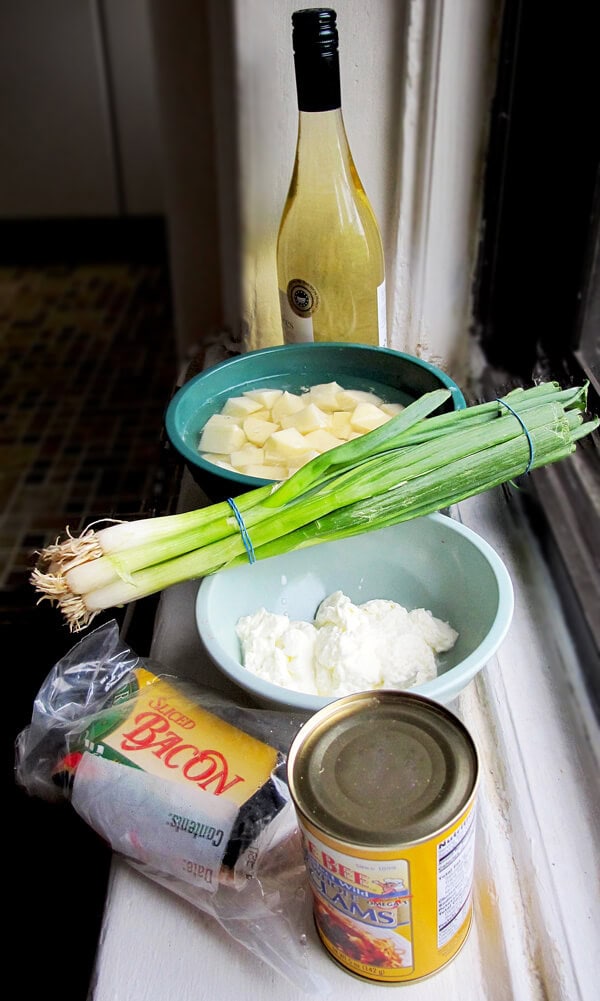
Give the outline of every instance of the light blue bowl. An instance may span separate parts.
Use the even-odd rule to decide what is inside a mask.
[[[205,459],[198,451],[199,434],[210,416],[221,411],[227,399],[257,388],[275,388],[297,393],[319,383],[336,381],[346,389],[360,389],[375,391],[387,402],[399,402],[406,405],[429,391],[444,388],[450,390],[450,398],[440,409],[446,411],[465,409],[466,402],[458,385],[442,370],[416,357],[391,349],[357,344],[313,343],[278,346],[247,352],[210,367],[192,378],[179,389],[170,402],[165,415],[165,426],[170,443],[184,461],[194,479],[212,500],[219,500],[263,484],[267,481],[221,468]]]
[[[445,515],[434,514],[397,525],[226,570],[201,581],[196,602],[196,619],[199,636],[212,661],[259,704],[314,712],[334,700],[293,692],[257,678],[243,667],[235,628],[239,617],[253,613],[263,606],[269,611],[287,614],[290,618],[311,621],[321,600],[339,589],[358,604],[374,598],[392,599],[410,609],[422,607],[453,626],[460,633],[454,649],[438,657],[439,677],[410,689],[444,704],[451,702],[486,664],[502,643],[512,620],[514,599],[511,578],[496,551],[473,531]]]

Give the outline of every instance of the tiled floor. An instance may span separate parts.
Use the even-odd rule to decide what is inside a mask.
[[[0,462],[3,474],[0,490],[0,589],[3,593],[20,587],[30,565],[31,553],[70,526],[74,531],[98,517],[137,513],[153,501],[162,413],[174,381],[174,348],[164,274],[158,269],[115,265],[99,267],[0,270],[0,354],[3,386],[0,397]]]
[[[163,266],[114,265],[0,269],[0,621],[2,628],[4,701],[10,708],[5,725],[9,846],[5,853],[7,881],[13,888],[7,909],[13,938],[8,951],[27,958],[13,965],[23,998],[43,993],[86,1001],[110,864],[110,851],[66,803],[58,806],[30,796],[13,781],[14,739],[30,719],[35,695],[51,667],[75,641],[55,610],[46,602],[38,606],[29,578],[36,551],[69,527],[75,532],[97,518],[129,516],[163,507],[169,487],[161,439],[163,414],[175,381],[176,365],[168,280]]]

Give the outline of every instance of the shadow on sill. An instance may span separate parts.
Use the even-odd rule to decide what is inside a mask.
[[[537,469],[519,481],[520,493],[524,511],[537,537],[565,613],[582,672],[584,682],[597,719],[600,721],[600,562],[600,433],[596,431],[578,442],[576,452],[561,462]],[[486,400],[505,393],[522,381],[490,368],[482,376],[482,394]],[[596,412],[597,396],[591,389],[588,406]],[[577,384],[574,379],[561,379],[562,385]],[[543,378],[553,378],[545,372]]]

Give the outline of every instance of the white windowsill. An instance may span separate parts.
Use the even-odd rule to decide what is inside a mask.
[[[464,948],[442,972],[409,988],[412,1001],[437,1001],[440,997],[492,1001],[592,1001],[600,975],[598,936],[600,925],[597,837],[600,806],[598,727],[579,681],[573,649],[555,590],[547,578],[544,562],[517,504],[508,504],[501,489],[463,503],[451,513],[488,540],[504,560],[516,588],[514,621],[499,653],[451,708],[465,720],[479,748],[483,773],[478,800],[478,835],[473,928]],[[116,859],[113,866],[91,998],[95,1001],[158,1001],[170,996],[182,1001],[254,1001],[274,997],[287,1001],[300,1001],[307,996],[229,938],[216,922]],[[194,630],[196,582],[169,589],[161,598],[152,652],[173,674],[213,684],[220,679],[207,661]],[[330,982],[333,1001],[364,1001],[366,993],[382,992],[380,988],[354,979],[335,966],[309,932],[310,963]]]
[[[512,626],[496,658],[461,697],[460,711],[486,759],[486,778],[480,799],[482,813],[480,859],[489,872],[489,899],[478,900],[479,921],[496,923],[512,993],[500,991],[499,997],[583,999],[594,997],[600,975],[598,865],[600,731],[581,681],[576,655],[558,598],[536,540],[525,520],[516,496],[508,504],[501,489],[462,503],[456,516],[494,546],[510,571],[515,590],[515,611]],[[478,880],[478,893],[488,894],[488,888]],[[500,913],[496,901],[504,902]]]

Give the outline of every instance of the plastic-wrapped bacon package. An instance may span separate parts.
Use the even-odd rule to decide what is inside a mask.
[[[121,638],[114,619],[86,635],[51,669],[34,702],[31,724],[19,734],[16,744],[16,779],[29,793],[51,801],[67,796],[76,812],[133,867],[214,917],[227,933],[307,993],[328,993],[329,987],[309,967],[306,940],[310,917],[309,895],[296,816],[286,783],[286,753],[303,720],[281,712],[239,707],[216,692],[195,688],[166,674],[158,665],[137,656]]]

